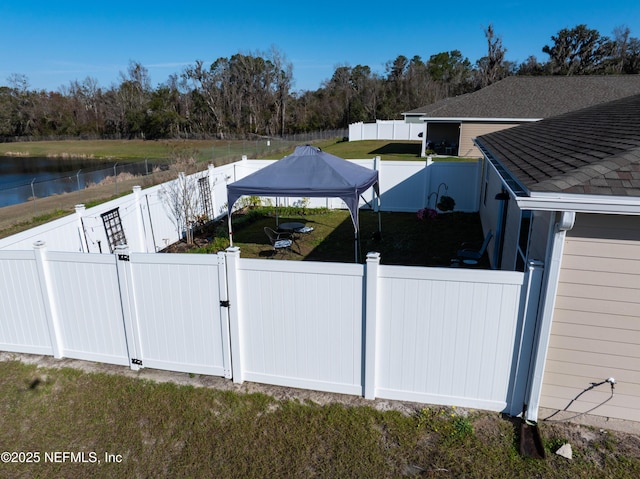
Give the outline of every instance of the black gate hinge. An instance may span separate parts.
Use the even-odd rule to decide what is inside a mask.
[[[131,363],[135,365],[142,366],[142,360],[134,358],[132,358],[131,361]]]
[[[221,300],[220,302],[220,306],[223,307],[229,308],[230,306],[230,301],[228,300]]]
[[[125,254],[118,254],[118,259],[122,261],[130,261],[130,259],[129,255]]]

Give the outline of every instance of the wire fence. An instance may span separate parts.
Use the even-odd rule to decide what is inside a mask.
[[[118,195],[129,191],[123,186],[136,177],[143,186],[148,186],[172,179],[167,172],[172,159],[168,157],[131,162],[116,161],[110,166],[98,169],[72,171],[65,173],[54,179],[38,180],[37,176],[29,183],[0,189],[0,207],[29,202],[33,204],[34,214],[38,212],[38,200],[53,196],[74,193],[76,203],[87,202],[97,197],[91,192],[100,189],[98,197]],[[211,146],[199,148],[197,154],[203,169],[210,163],[218,166],[240,160],[244,156],[254,159],[280,155],[284,156],[292,152],[295,147],[301,144],[344,137],[348,130],[342,129],[291,135],[283,137],[257,137],[249,139],[212,140]]]
[[[92,190],[99,191],[102,197],[118,196],[123,193],[130,193],[124,186],[130,180],[135,178],[144,182],[145,186],[154,183],[153,177],[158,173],[167,171],[168,163],[145,160],[140,162],[130,163],[124,163],[114,162],[111,167],[88,171],[80,170],[71,174],[63,174],[53,179],[38,181],[36,177],[29,183],[0,190],[0,207],[9,206],[22,203],[31,202],[34,207],[34,213],[38,208],[38,201],[53,196],[74,196],[73,201],[78,204],[94,199],[91,194]]]
[[[348,133],[348,129],[339,129],[335,130],[330,130],[288,135],[281,137],[257,137],[249,139],[240,139],[218,140],[212,143],[210,150],[201,150],[201,159],[209,159],[216,165],[225,164],[239,159],[243,156],[254,159],[267,157],[277,154],[287,154],[293,151],[294,147],[302,144],[334,139],[338,138],[342,139],[347,137]]]

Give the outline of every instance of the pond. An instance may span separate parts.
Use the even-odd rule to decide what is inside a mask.
[[[147,161],[133,163],[120,160],[68,159],[41,157],[26,157],[0,156],[0,207],[26,202],[34,195],[41,198],[56,194],[82,189],[89,185],[98,183],[108,176],[113,176],[115,171],[119,174],[125,171],[134,174],[146,174],[152,170],[152,165]]]

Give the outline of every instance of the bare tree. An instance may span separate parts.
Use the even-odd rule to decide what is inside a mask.
[[[7,78],[7,82],[10,88],[14,89],[17,93],[26,94],[30,86],[28,78],[26,75],[17,73],[11,73]]]
[[[174,221],[178,234],[184,236],[188,245],[193,244],[193,231],[202,213],[202,208],[198,185],[198,180],[207,174],[206,171],[198,173],[196,160],[192,152],[185,150],[177,150],[173,152],[174,160],[170,166],[170,170],[177,173],[177,178],[162,185],[159,195],[167,213]]]
[[[192,83],[194,90],[194,101],[203,100],[208,112],[212,117],[213,125],[218,135],[222,138],[225,128],[224,113],[224,95],[221,86],[229,83],[226,77],[228,74],[228,60],[225,58],[219,58],[211,65],[209,69],[205,68],[203,62],[198,60],[195,65],[186,68],[183,74],[184,78]]]
[[[270,59],[273,65],[274,73],[273,87],[274,89],[274,103],[276,114],[275,122],[279,129],[281,134],[284,135],[286,126],[285,122],[287,101],[288,101],[293,80],[293,69],[292,64],[287,61],[285,55],[276,48],[272,47],[270,53]]]
[[[505,64],[505,54],[507,50],[503,47],[501,38],[496,35],[491,23],[484,32],[487,41],[488,49],[487,56],[480,59],[476,63],[479,76],[479,87],[483,88],[504,78],[509,74],[508,68]]]

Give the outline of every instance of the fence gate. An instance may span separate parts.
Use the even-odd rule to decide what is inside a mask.
[[[133,253],[129,255],[117,255],[120,266],[129,271],[133,293],[130,300],[133,323],[130,349],[135,355],[135,363],[148,367],[174,371],[231,377],[231,368],[228,313],[224,303],[226,299],[226,276],[224,255],[187,255]]]

